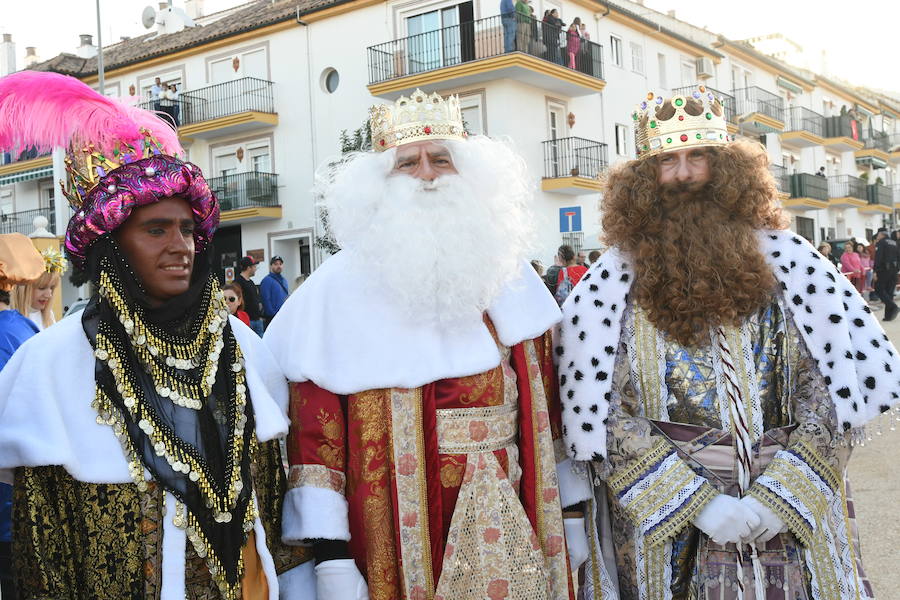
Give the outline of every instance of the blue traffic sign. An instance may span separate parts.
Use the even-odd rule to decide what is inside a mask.
[[[574,207],[565,207],[559,209],[559,214],[560,232],[562,233],[582,231],[581,206],[576,206]]]

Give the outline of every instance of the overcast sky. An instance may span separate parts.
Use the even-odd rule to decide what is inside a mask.
[[[892,91],[900,98],[900,0],[764,0],[711,2],[698,0],[644,0],[647,6],[663,12],[674,9],[678,18],[734,39],[740,39],[773,33],[781,33],[799,44],[816,59],[815,70],[821,70],[821,51],[826,50],[827,73],[853,83]],[[23,66],[25,46],[35,46],[40,59],[47,59],[61,52],[73,52],[82,33],[96,34],[95,0],[0,0],[0,33],[11,33],[17,45],[19,68]],[[124,36],[135,36],[145,32],[140,19],[143,8],[148,5],[158,6],[158,1],[128,0],[100,0],[103,19],[103,41],[105,46]],[[241,4],[244,0],[204,0],[204,12],[208,13]],[[183,0],[175,0],[176,6],[184,6]]]

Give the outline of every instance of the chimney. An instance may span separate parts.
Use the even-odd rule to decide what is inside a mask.
[[[97,52],[97,48],[93,45],[92,36],[91,34],[80,34],[80,45],[76,50],[76,55],[82,58],[87,59],[96,56]]]
[[[16,72],[16,53],[15,44],[12,39],[12,34],[4,33],[0,42],[0,76],[4,76]]]
[[[190,18],[194,20],[198,19],[203,16],[204,4],[204,0],[185,0],[185,10],[187,14]]]
[[[36,47],[26,47],[25,62],[25,66],[29,67],[41,61],[40,60],[36,53]]]

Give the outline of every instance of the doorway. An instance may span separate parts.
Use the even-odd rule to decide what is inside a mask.
[[[229,267],[237,269],[239,260],[242,254],[241,237],[241,229],[239,225],[219,228],[214,237],[210,252],[211,265],[212,271],[221,285],[226,282],[225,271]]]

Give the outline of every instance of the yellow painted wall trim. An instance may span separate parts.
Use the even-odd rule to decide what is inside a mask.
[[[415,87],[426,88],[449,79],[483,73],[510,67],[522,67],[600,92],[605,86],[605,80],[595,78],[571,69],[533,57],[523,53],[515,52],[464,63],[413,75],[409,75],[369,85],[368,90],[375,96]]]
[[[787,208],[797,207],[798,208],[804,208],[821,209],[829,207],[829,202],[807,197],[801,197],[799,198],[789,198],[783,201],[783,205]]]
[[[893,207],[880,204],[867,204],[864,206],[859,208],[859,212],[870,213],[882,213],[889,214],[893,212]]]
[[[855,140],[849,137],[844,136],[842,137],[824,138],[823,145],[827,146],[842,145],[846,145],[858,150],[863,148],[865,144],[861,141]]]
[[[756,112],[751,114],[741,122],[755,121],[777,130],[783,130],[784,126],[784,123],[767,115]]]
[[[252,218],[265,219],[280,219],[282,216],[282,206],[276,206],[274,207],[250,207],[224,211],[221,214],[220,221],[224,222],[229,221],[233,221]]]
[[[829,201],[829,206],[836,206],[847,205],[857,207],[864,207],[868,205],[868,201],[861,199],[853,197],[844,197],[840,198],[831,198]]]
[[[824,138],[807,131],[793,131],[789,132],[784,132],[780,134],[782,142],[785,142],[789,143],[795,140],[804,140],[817,145],[824,145]]]
[[[877,158],[881,160],[886,162],[890,159],[890,155],[886,152],[878,149],[872,148],[864,148],[855,152],[855,159],[870,157]]]
[[[142,71],[154,66],[177,61],[192,56],[205,53],[224,47],[269,35],[295,27],[301,27],[293,17],[288,20],[220,39],[146,59],[147,60],[104,71],[107,79],[120,76],[137,71]],[[82,81],[89,85],[97,83],[98,79],[97,74],[82,78]]]
[[[739,127],[736,125],[731,123],[727,123],[726,125],[727,129],[728,132],[732,134],[737,134],[739,131]]]
[[[46,156],[23,161],[11,163],[7,165],[0,166],[0,176],[4,176],[22,172],[28,170],[50,166],[52,165],[52,157]]]
[[[549,192],[573,188],[599,192],[602,191],[601,180],[575,176],[568,177],[548,178],[542,179],[541,186],[542,190]]]
[[[386,0],[354,0],[354,1],[335,6],[333,6],[317,11],[305,14],[299,18],[305,23],[310,23],[332,17],[337,16],[363,8],[380,4],[384,4]]]
[[[278,115],[274,114],[255,111],[247,111],[234,115],[230,115],[196,123],[189,124],[179,128],[179,137],[197,135],[201,133],[212,131],[236,125],[251,123],[257,123],[264,126],[273,126],[278,124]]]
[[[890,153],[890,160],[893,161],[900,161],[900,151],[895,151]]]

